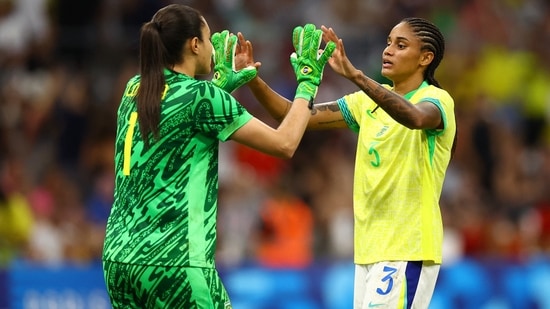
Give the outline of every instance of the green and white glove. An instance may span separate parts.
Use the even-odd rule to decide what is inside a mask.
[[[257,74],[257,69],[253,66],[249,66],[237,71],[235,67],[235,52],[237,45],[237,36],[233,34],[230,34],[228,30],[223,30],[221,33],[217,32],[212,35],[211,40],[213,45],[214,75],[213,73],[212,83],[230,93],[253,79]]]
[[[322,31],[318,29],[312,24],[306,24],[304,27],[300,26],[295,27],[292,38],[295,51],[291,54],[290,59],[291,64],[295,72],[298,84],[296,91],[295,98],[304,98],[312,103],[322,79],[324,67],[336,48],[336,44],[332,41],[327,43],[324,50],[320,51],[320,45],[322,41]]]

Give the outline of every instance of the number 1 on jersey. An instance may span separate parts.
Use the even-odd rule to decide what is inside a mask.
[[[123,174],[126,176],[130,175],[131,156],[132,144],[132,139],[134,132],[135,127],[137,120],[137,112],[132,112],[130,116],[128,130],[125,137],[124,150],[123,170]]]

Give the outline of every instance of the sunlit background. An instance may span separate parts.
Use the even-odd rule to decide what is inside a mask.
[[[201,10],[213,32],[225,29],[242,32],[253,43],[256,61],[261,61],[260,76],[284,96],[293,98],[296,82],[287,57],[292,52],[291,35],[293,27],[308,22],[332,27],[343,39],[349,57],[356,66],[380,82],[381,55],[390,29],[406,16],[426,17],[438,25],[446,37],[447,51],[436,77],[455,99],[459,137],[458,148],[447,174],[441,204],[445,227],[444,262],[431,308],[550,308],[550,75],[550,3],[546,0],[202,0],[181,2]],[[0,0],[0,309],[109,308],[101,270],[101,253],[105,224],[112,201],[114,170],[113,164],[116,109],[127,79],[137,73],[138,28],[161,7],[176,1],[137,0]],[[221,145],[217,264],[236,309],[315,309],[352,308],[353,278],[352,182],[356,137],[350,130],[307,132],[293,160],[283,161],[265,156],[230,141]],[[337,99],[358,89],[327,68],[316,101],[320,102]],[[255,115],[276,127],[245,86],[233,94]]]

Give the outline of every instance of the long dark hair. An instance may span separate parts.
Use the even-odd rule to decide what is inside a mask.
[[[203,16],[199,11],[188,6],[179,4],[171,4],[157,11],[150,21],[142,25],[140,33],[140,84],[137,95],[137,103],[138,117],[141,136],[147,145],[149,145],[149,136],[152,132],[154,140],[159,139],[160,107],[161,97],[165,88],[164,68],[171,68],[175,65],[184,61],[183,56],[184,43],[189,39],[196,37],[203,41],[201,29],[205,24]]]
[[[444,55],[445,49],[445,42],[444,37],[438,27],[430,21],[416,17],[411,17],[401,20],[410,26],[415,34],[422,41],[422,49],[431,51],[434,55],[434,58],[424,73],[424,79],[431,85],[438,87],[440,87],[439,83],[434,77],[436,68],[438,67]]]

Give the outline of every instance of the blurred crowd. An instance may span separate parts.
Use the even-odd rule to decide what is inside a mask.
[[[455,98],[459,137],[457,150],[448,171],[441,202],[445,231],[445,264],[466,256],[521,261],[537,254],[550,254],[550,4],[545,0],[246,0],[179,0],[202,11],[213,32],[228,29],[241,32],[253,43],[256,61],[261,61],[260,75],[282,95],[293,98],[296,82],[287,58],[292,51],[291,34],[294,26],[308,22],[330,26],[343,38],[347,53],[357,67],[381,82],[387,82],[380,76],[381,54],[392,26],[408,15],[429,18],[441,28],[447,40],[446,55],[435,77]],[[100,259],[105,225],[113,198],[115,121],[118,104],[127,79],[138,72],[137,53],[140,26],[160,7],[178,1],[142,0],[0,0],[0,267],[18,259],[48,264],[85,263]],[[220,146],[220,178],[218,264],[230,266],[253,261],[271,267],[304,267],[317,260],[351,259],[353,252],[352,183],[356,136],[350,130],[307,132],[294,158],[286,161],[266,156],[230,141]],[[357,89],[327,68],[317,101],[333,100]],[[276,126],[245,87],[233,93],[255,115]]]

